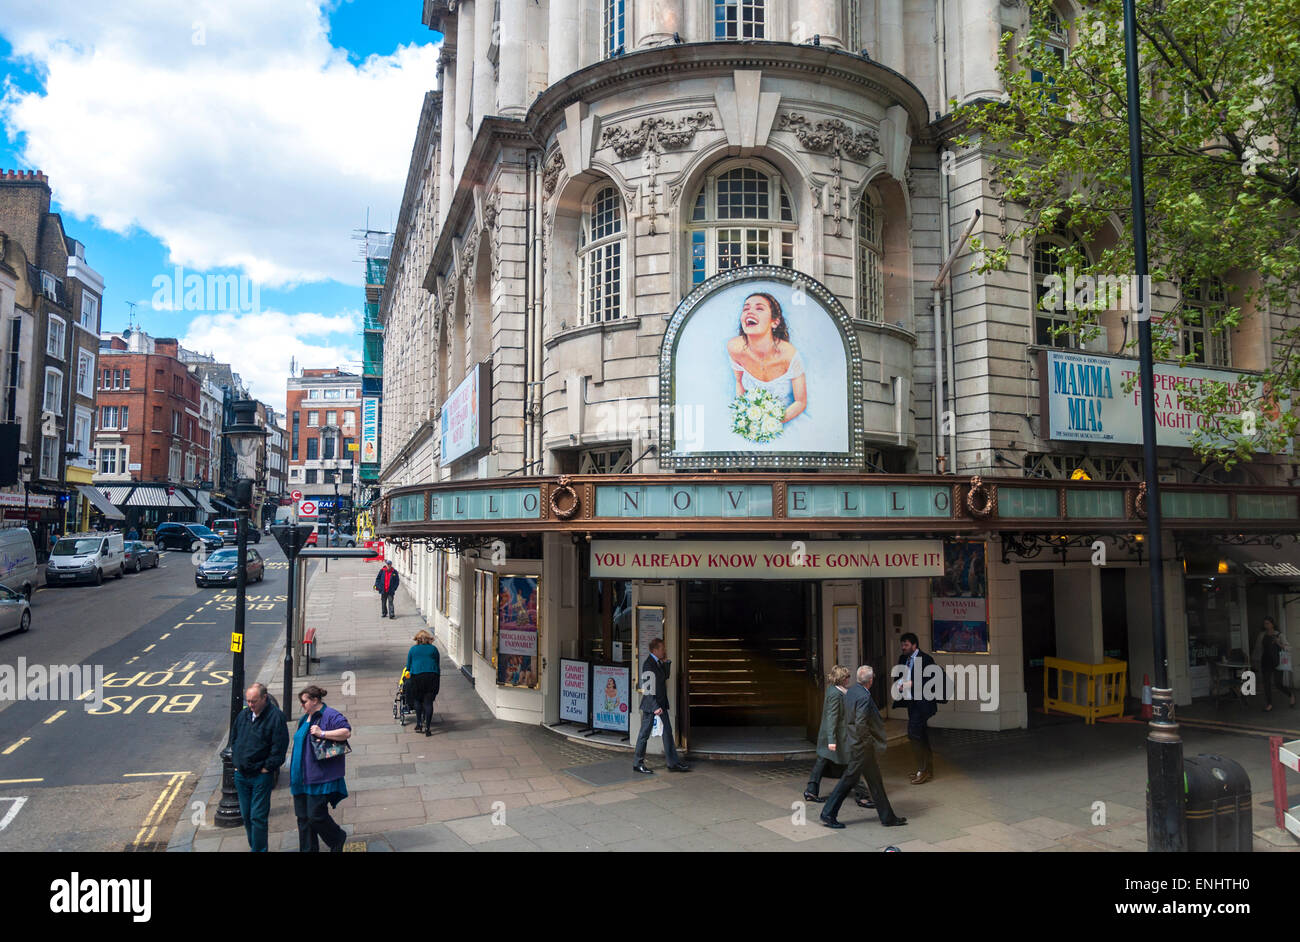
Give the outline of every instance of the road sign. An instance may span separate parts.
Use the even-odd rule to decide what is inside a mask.
[[[317,516],[317,503],[313,500],[308,499],[306,500],[301,500],[298,505],[298,513],[299,517],[313,517]]]
[[[296,489],[291,492],[290,496],[294,501],[298,501],[302,500],[303,496],[302,492]]]

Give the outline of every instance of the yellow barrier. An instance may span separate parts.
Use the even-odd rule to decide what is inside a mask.
[[[1056,711],[1084,717],[1087,724],[1094,724],[1098,718],[1123,715],[1125,694],[1127,690],[1127,662],[1107,657],[1102,664],[1088,664],[1048,656],[1044,661],[1044,708],[1048,711]],[[1050,697],[1052,671],[1056,672],[1057,698]]]

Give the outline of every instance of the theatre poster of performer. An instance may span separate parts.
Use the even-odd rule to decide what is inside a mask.
[[[944,547],[944,576],[931,579],[932,648],[935,652],[989,654],[989,634],[985,543],[981,541],[946,541]]]
[[[538,616],[538,576],[500,576],[497,583],[496,620],[497,644],[497,683],[501,685],[536,688],[538,680],[537,666],[539,625]]]
[[[842,453],[850,452],[849,365],[844,341],[835,319],[817,298],[796,285],[759,276],[721,287],[697,305],[682,325],[673,360],[675,452],[746,452],[763,454]]]

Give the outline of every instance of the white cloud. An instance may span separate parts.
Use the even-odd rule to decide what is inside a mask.
[[[23,135],[24,160],[46,172],[63,210],[123,233],[138,225],[168,245],[172,263],[201,271],[218,267],[240,269],[271,288],[327,279],[360,284],[361,272],[350,230],[365,225],[367,208],[384,225],[399,206],[422,97],[435,83],[437,45],[406,46],[356,65],[330,43],[321,2],[306,0],[127,0],[109,4],[70,0],[0,0],[0,31],[19,55],[35,64],[45,81],[42,93],[9,88],[0,109],[11,136]]]
[[[359,341],[362,321],[360,312],[354,310],[339,314],[301,313],[290,314],[279,312],[201,314],[192,320],[180,342],[186,349],[215,356],[218,361],[229,363],[249,387],[251,394],[282,412],[285,408],[286,384],[291,360],[296,360],[299,367],[340,368],[348,372],[361,373]]]

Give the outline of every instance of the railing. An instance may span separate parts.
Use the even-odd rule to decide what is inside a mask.
[[[1288,798],[1285,775],[1287,769],[1300,773],[1300,740],[1283,743],[1281,736],[1271,736],[1270,743],[1272,766],[1275,818],[1276,825],[1300,838],[1300,804],[1293,808],[1288,806]]]
[[[1047,656],[1044,660],[1044,709],[1084,717],[1086,724],[1094,724],[1098,718],[1123,715],[1125,694],[1127,689],[1127,662],[1108,657],[1100,664],[1090,664]],[[1053,671],[1056,672],[1056,698],[1051,697]]]

